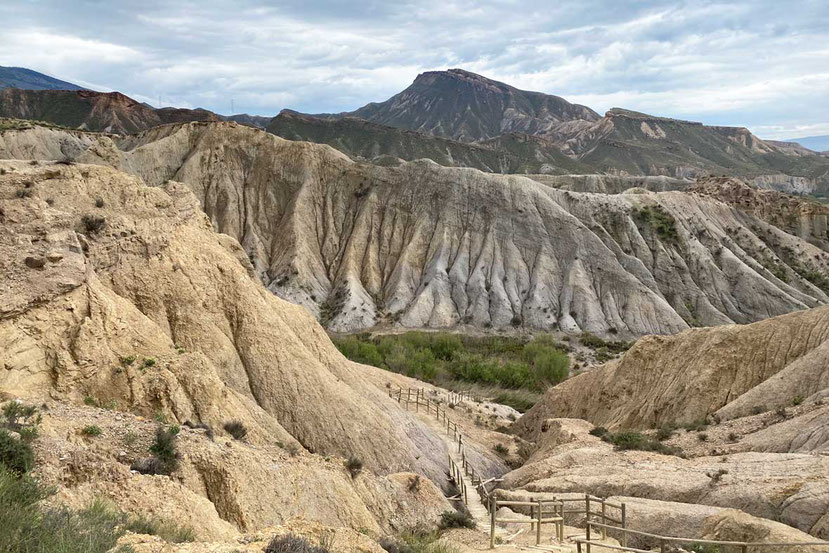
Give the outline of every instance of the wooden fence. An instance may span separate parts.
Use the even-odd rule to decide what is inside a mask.
[[[458,495],[448,499],[453,500],[461,500],[468,505],[468,488],[462,476],[468,476],[479,493],[485,506],[489,509],[490,494],[487,486],[492,483],[501,482],[500,478],[492,478],[484,480],[481,474],[477,472],[468,460],[464,447],[464,438],[459,426],[447,416],[449,411],[438,401],[428,398],[425,390],[421,388],[411,388],[405,389],[399,388],[395,390],[389,390],[389,396],[405,406],[407,410],[413,405],[416,411],[420,412],[421,408],[429,415],[434,414],[436,419],[452,439],[453,444],[457,443],[457,452],[462,456],[460,465],[449,454],[449,476],[459,491]],[[470,399],[475,396],[467,393],[448,392],[447,403],[451,405],[458,402],[459,398]]]
[[[669,545],[678,544],[689,546],[695,546],[727,547],[732,551],[742,553],[777,553],[782,548],[807,548],[825,552],[829,546],[829,542],[822,541],[804,542],[745,542],[671,537],[644,532],[598,522],[586,520],[586,537],[573,540],[577,543],[578,552],[592,553],[592,547],[601,551],[607,550],[637,553],[653,553],[652,549],[646,550],[627,546],[628,536],[635,536],[653,541],[659,548],[660,553],[667,553]],[[620,545],[611,545],[595,541],[592,536],[594,529],[598,529],[605,539],[608,531],[621,534]]]
[[[449,476],[458,489],[458,495],[449,499],[462,501],[468,505],[468,491],[463,475],[469,476],[490,514],[490,548],[495,548],[495,529],[497,523],[528,523],[536,533],[536,544],[540,545],[542,524],[556,524],[555,534],[558,540],[563,541],[564,516],[569,515],[585,515],[585,538],[574,538],[579,553],[592,553],[592,549],[619,551],[634,553],[652,553],[652,551],[627,546],[629,535],[651,540],[658,545],[660,553],[667,553],[667,545],[676,544],[728,547],[739,553],[774,553],[774,548],[797,547],[814,548],[816,552],[829,550],[829,541],[767,543],[726,541],[671,537],[634,530],[627,528],[627,505],[587,494],[583,497],[530,501],[499,500],[487,486],[500,482],[501,478],[491,478],[484,480],[468,461],[464,448],[464,437],[457,424],[448,417],[447,410],[438,401],[427,398],[425,389],[419,388],[389,390],[389,396],[406,406],[407,411],[412,404],[418,413],[422,407],[428,415],[434,414],[437,420],[457,444],[461,459],[460,465],[449,454]],[[529,511],[529,518],[496,518],[499,507],[519,507]],[[472,399],[472,395],[449,392],[447,400],[450,405],[459,403],[460,399]],[[609,534],[618,536],[619,546],[596,541],[598,537],[605,541]]]

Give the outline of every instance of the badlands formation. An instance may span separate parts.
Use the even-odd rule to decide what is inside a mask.
[[[613,195],[563,191],[527,177],[489,174],[471,169],[442,167],[425,159],[390,167],[355,162],[328,146],[283,140],[262,131],[229,123],[187,123],[157,127],[125,138],[39,127],[5,131],[0,137],[0,158],[69,160],[107,165],[137,176],[152,187],[172,180],[189,186],[216,229],[240,242],[263,284],[278,296],[307,307],[329,330],[351,331],[372,326],[510,328],[517,326],[544,330],[628,336],[675,333],[693,326],[746,323],[827,303],[829,256],[824,250],[828,208],[809,202],[777,217],[758,207],[752,196],[726,197],[710,185],[687,191],[650,192],[634,187]]]
[[[804,543],[829,536],[829,469],[824,346],[827,337],[825,217],[823,206],[714,179],[697,182],[691,191],[634,188],[615,195],[563,190],[528,177],[495,175],[419,161],[386,167],[355,162],[328,146],[289,141],[233,123],[172,124],[124,137],[27,125],[0,133],[0,399],[38,406],[43,418],[35,448],[37,476],[58,490],[51,500],[78,509],[101,497],[129,514],[155,514],[193,530],[194,543],[174,545],[143,534],[125,534],[120,543],[138,553],[262,551],[275,535],[299,534],[335,553],[396,551],[388,540],[412,528],[429,529],[461,503],[447,477],[450,458],[471,467],[501,501],[601,496],[626,505],[629,528],[681,538]],[[378,325],[524,328],[644,336],[621,358],[563,381],[522,417],[504,406],[456,397],[403,376],[348,361],[334,348],[315,316],[337,331]],[[481,501],[471,486],[466,502],[479,528],[448,530],[428,551],[479,551],[490,546]],[[178,425],[178,467],[168,476],[137,471],[161,422]],[[431,411],[390,398],[398,388],[421,388],[464,436],[460,448]],[[531,550],[535,542],[527,524],[510,523],[496,531],[501,552]],[[573,537],[585,536],[583,517],[568,515],[564,542],[551,542],[550,528],[544,527],[546,550],[575,552]],[[498,516],[520,519],[530,513],[520,506],[500,509]],[[248,434],[235,440],[226,422],[241,422]],[[639,536],[628,544],[648,549],[659,544]],[[811,552],[807,546],[785,546],[783,553]],[[649,447],[624,448],[632,441]]]

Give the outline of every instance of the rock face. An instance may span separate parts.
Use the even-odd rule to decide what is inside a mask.
[[[720,524],[717,517],[724,517],[722,522],[740,514],[702,507],[737,508],[751,515],[779,521],[814,536],[829,537],[829,457],[806,454],[745,452],[719,456],[703,456],[689,459],[640,451],[614,451],[612,446],[587,433],[589,428],[580,421],[552,419],[539,426],[536,450],[524,466],[505,475],[502,485],[512,497],[526,495],[536,497],[588,492],[601,497],[622,496],[633,498],[629,518],[639,529],[679,536],[728,535],[712,533]],[[755,532],[747,532],[746,536],[754,536],[761,542],[767,536],[756,533],[763,531],[780,536],[790,535],[783,540],[801,541],[807,537],[766,521],[754,520]],[[665,515],[671,512],[670,528],[654,514],[655,505]],[[749,521],[734,520],[732,530]],[[658,502],[674,502],[659,507]]]
[[[0,135],[0,155],[25,155],[27,151],[85,150],[75,158],[84,162],[110,165],[140,176],[149,185],[159,186],[172,179],[189,185],[217,230],[239,240],[266,286],[278,295],[307,307],[333,330],[352,330],[385,323],[414,327],[446,327],[461,323],[500,328],[522,325],[543,329],[629,335],[674,333],[690,326],[748,322],[825,303],[828,257],[820,248],[750,215],[705,196],[680,192],[646,193],[640,189],[613,196],[559,191],[524,177],[492,175],[469,169],[445,168],[423,160],[389,167],[355,163],[329,147],[289,141],[230,123],[193,123],[160,127],[114,142],[106,137],[84,138],[41,131],[9,131]],[[36,145],[40,139],[67,144]]]
[[[387,164],[389,159],[406,160],[429,159],[443,166],[475,168],[485,172],[504,173],[533,173],[560,174],[590,172],[590,168],[564,155],[548,140],[538,137],[516,133],[505,134],[489,140],[473,143],[462,142],[425,133],[381,125],[352,117],[334,118],[311,117],[284,109],[268,126],[269,132],[290,140],[305,140],[321,144],[328,144],[355,159],[368,160],[377,164]]]
[[[48,397],[75,402],[89,396],[127,406],[131,411],[151,416],[159,411],[172,420],[206,422],[218,428],[232,418],[246,423],[252,443],[295,443],[322,455],[356,456],[378,473],[415,471],[441,482],[445,462],[443,442],[434,432],[416,421],[366,379],[366,369],[344,360],[307,310],[270,295],[256,278],[246,255],[234,239],[214,232],[191,191],[179,182],[148,188],[140,180],[104,167],[2,163],[7,174],[0,176],[0,209],[4,216],[0,231],[0,368],[0,389],[7,396],[38,400]],[[14,192],[29,181],[32,194],[19,199]],[[32,256],[46,261],[41,268],[31,268],[24,260]]]
[[[334,527],[355,529],[374,537],[437,520],[443,511],[451,508],[440,489],[428,479],[421,478],[416,487],[409,484],[418,476],[411,473],[398,473],[382,476],[365,471],[354,478],[347,472],[340,458],[326,459],[286,445],[256,445],[225,436],[207,437],[204,430],[183,426],[176,441],[180,466],[171,477],[130,472],[131,463],[146,455],[157,424],[122,412],[50,402],[42,423],[41,436],[35,444],[39,461],[39,477],[59,489],[58,499],[72,507],[83,508],[96,498],[104,499],[133,514],[154,515],[193,529],[199,540],[229,541],[240,532],[253,532],[299,519]],[[101,429],[101,435],[93,440],[77,440],[77,429],[93,423]]]
[[[691,192],[702,194],[718,199],[744,212],[778,227],[790,234],[798,236],[827,250],[827,229],[829,218],[829,206],[795,196],[790,196],[774,190],[762,190],[749,185],[737,179],[722,177],[701,178],[687,190]]]
[[[0,117],[5,117],[43,121],[67,127],[121,134],[126,134],[146,129],[160,124],[194,120],[219,121],[219,117],[209,111],[198,109],[194,110],[175,108],[155,109],[117,92],[107,93],[84,90],[24,90],[13,88],[2,88],[0,92]]]
[[[599,119],[598,114],[584,106],[572,104],[560,97],[534,92],[527,92],[461,69],[421,73],[407,89],[384,102],[369,104],[353,112],[337,115],[355,117],[383,125],[414,130],[463,141],[472,141],[493,138],[504,133],[517,132],[528,134],[538,134],[563,121],[580,120],[593,121]]]
[[[626,175],[664,175],[679,178],[714,175],[736,175],[757,180],[757,184],[765,183],[786,191],[824,192],[829,184],[829,160],[819,156],[803,156],[787,147],[780,147],[764,142],[743,128],[705,126],[699,123],[653,116],[614,107],[600,120],[563,123],[543,134],[569,155],[598,172]]]
[[[824,307],[773,318],[746,326],[733,325],[691,330],[672,336],[651,336],[640,339],[622,358],[568,380],[548,391],[544,398],[517,422],[518,428],[529,436],[537,436],[542,421],[551,417],[572,417],[586,419],[597,425],[613,428],[648,428],[670,423],[691,423],[715,414],[723,418],[749,415],[755,408],[768,409],[791,405],[795,398],[811,398],[829,387],[826,357],[829,350],[829,308]]]

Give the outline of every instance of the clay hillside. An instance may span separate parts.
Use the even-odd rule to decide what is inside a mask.
[[[680,546],[708,541],[786,543],[776,551],[810,552],[808,543],[829,536],[825,359],[827,308],[818,308],[747,325],[688,330],[671,337],[644,337],[621,358],[559,384],[526,416],[468,394],[458,394],[342,358],[310,313],[267,292],[242,246],[232,236],[216,233],[191,186],[170,179],[157,186],[108,166],[69,162],[8,160],[0,162],[0,320],[3,465],[0,484],[13,495],[23,486],[50,486],[47,503],[11,495],[0,522],[15,531],[0,533],[0,544],[17,546],[20,529],[34,532],[43,545],[86,535],[87,551],[130,550],[140,553],[214,551],[309,551],[381,553],[385,551],[484,551],[493,544],[506,553],[543,549],[575,553],[579,541],[643,549],[659,546],[661,534]],[[25,510],[8,517],[15,505],[41,509],[37,524],[27,527]],[[51,534],[42,530],[62,520],[73,524]],[[540,528],[527,531],[533,519],[542,518]]]
[[[714,191],[650,193],[638,188],[616,195],[576,193],[554,189],[528,178],[493,175],[469,169],[444,168],[425,160],[388,167],[353,162],[329,147],[283,140],[264,132],[228,123],[192,123],[159,127],[124,139],[38,127],[0,133],[0,157],[27,159],[70,159],[114,167],[139,176],[151,187],[173,180],[189,185],[217,230],[238,239],[265,285],[277,295],[309,308],[327,327],[340,331],[383,325],[418,327],[466,325],[481,328],[527,328],[622,335],[669,334],[694,326],[749,322],[826,303],[826,207],[812,203],[809,210],[793,209],[784,218],[765,216],[748,203],[733,202]]]

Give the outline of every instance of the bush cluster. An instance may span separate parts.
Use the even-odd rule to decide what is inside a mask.
[[[602,440],[615,446],[615,449],[622,451],[627,450],[632,450],[651,451],[667,455],[671,455],[682,456],[682,452],[678,448],[667,445],[658,440],[638,432],[630,431],[623,431],[616,433],[611,432],[603,427],[595,427],[589,433],[602,439]]]
[[[289,534],[282,536],[274,537],[264,550],[265,553],[329,553],[329,549],[323,547],[311,545],[305,538]]]
[[[7,553],[104,553],[113,550],[119,537],[128,531],[155,534],[171,542],[193,541],[193,531],[150,517],[130,517],[100,501],[94,501],[86,508],[79,510],[45,505],[42,501],[53,494],[54,490],[43,485],[28,474],[35,465],[31,446],[22,436],[36,437],[36,425],[40,420],[34,408],[12,402],[3,406],[4,420],[0,429],[0,551]],[[21,439],[12,436],[9,427],[20,433]]]
[[[498,386],[508,389],[541,391],[566,379],[569,374],[569,358],[564,347],[545,335],[530,341],[524,338],[492,337],[473,337],[442,333],[407,332],[403,334],[378,337],[363,334],[334,338],[335,344],[344,355],[354,361],[375,366],[430,382],[443,382],[451,380]]]

